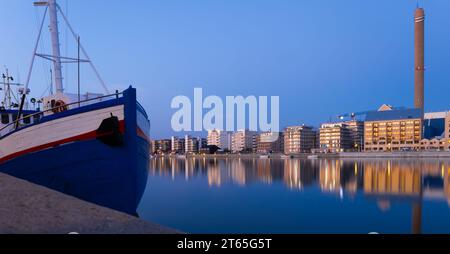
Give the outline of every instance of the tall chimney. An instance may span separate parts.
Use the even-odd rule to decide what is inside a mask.
[[[425,70],[424,55],[424,33],[425,13],[423,8],[417,8],[415,12],[415,20],[414,18],[415,24],[415,85],[414,104],[415,108],[419,108],[424,110],[424,74]]]

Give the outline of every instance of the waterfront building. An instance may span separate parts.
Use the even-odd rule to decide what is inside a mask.
[[[181,139],[178,137],[174,136],[172,137],[171,138],[171,153],[176,154],[184,154],[185,152],[185,139]]]
[[[345,123],[341,122],[342,123],[330,123],[322,124],[320,130],[320,136],[319,140],[320,144],[320,151],[325,152],[337,153],[351,150],[354,148],[353,143],[352,129]]]
[[[320,152],[320,127],[319,129],[315,129],[315,141],[314,148],[312,150],[313,154],[315,150],[319,150]]]
[[[186,134],[184,143],[185,145],[185,154],[189,154],[198,153],[199,151],[199,138],[194,138]]]
[[[150,143],[150,153],[153,154],[157,153],[157,142],[156,140],[152,140]]]
[[[444,138],[445,130],[445,125],[447,114],[447,112],[434,112],[430,113],[425,113],[424,118],[424,129],[423,138],[428,139],[440,138]]]
[[[208,147],[208,143],[207,138],[203,138],[199,137],[198,140],[198,149],[199,151],[203,149],[207,149]]]
[[[421,140],[418,149],[422,151],[440,151],[449,150],[449,143],[448,139],[440,138],[435,138],[431,139],[425,139]]]
[[[259,139],[257,134],[255,135],[253,135],[252,140],[252,153],[257,153],[257,151],[258,139]]]
[[[278,153],[283,153],[284,151],[284,133],[280,132],[266,132],[259,134],[257,138],[257,153],[263,154]]]
[[[450,139],[449,134],[450,122],[450,112],[435,112],[431,113],[426,113],[424,117],[424,139],[421,140],[419,149],[427,151],[430,150],[435,151],[450,150]]]
[[[309,153],[313,149],[315,145],[316,133],[312,127],[303,125],[302,126],[298,126],[286,127],[284,135],[284,153],[286,154]]]
[[[231,133],[226,131],[218,130],[214,129],[216,130],[212,130],[208,131],[207,144],[209,146],[216,146],[223,150],[231,150]]]
[[[365,124],[365,151],[394,151],[415,150],[419,149],[420,143],[422,139],[423,113],[421,109],[403,109],[387,108],[389,109],[379,108],[381,110],[367,113]]]
[[[233,133],[231,139],[231,150],[233,153],[246,152],[253,152],[254,142],[254,136],[258,134],[257,133],[253,131],[245,130],[240,130]]]
[[[445,137],[447,140],[448,138],[450,143],[450,113],[450,112],[448,112],[446,117],[445,128]]]
[[[163,154],[170,153],[171,149],[171,140],[169,139],[165,139],[161,140],[155,140],[151,141],[151,150],[152,154]]]
[[[356,151],[364,151],[364,121],[352,120],[350,121],[344,122],[350,130],[351,146],[352,146],[351,150]]]

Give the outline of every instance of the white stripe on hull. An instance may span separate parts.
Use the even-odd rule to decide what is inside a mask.
[[[97,130],[104,119],[111,117],[111,115],[118,117],[119,121],[124,120],[124,106],[122,105],[112,107],[91,111],[70,116],[53,120],[32,126],[12,134],[0,140],[0,159],[6,156],[35,147],[81,135]]]

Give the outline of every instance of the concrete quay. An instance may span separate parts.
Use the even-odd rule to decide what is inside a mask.
[[[301,154],[289,156],[282,154],[273,154],[269,155],[255,154],[191,154],[187,155],[159,155],[153,158],[174,158],[174,159],[178,158],[180,159],[187,158],[204,159],[202,158],[211,159],[263,159],[267,158],[276,159],[297,158],[306,158],[311,154]]]
[[[419,158],[449,158],[450,160],[450,152],[448,151],[422,151],[418,152],[384,152],[350,153],[341,153],[336,155],[340,158],[400,158],[398,159],[407,158],[411,158],[415,159]]]
[[[306,159],[310,156],[317,156],[317,158],[385,158],[411,158],[415,159],[426,158],[450,158],[450,151],[423,151],[417,152],[410,151],[406,152],[354,152],[332,153],[303,154],[296,154],[287,156],[282,154],[263,155],[255,154],[221,154],[195,155],[166,155],[162,157],[173,158],[187,158],[204,159],[202,158],[211,159],[264,159],[268,158],[273,159],[287,159],[291,158],[302,159]],[[157,156],[157,159],[162,156]]]
[[[181,232],[148,222],[142,220],[126,214],[92,204],[64,194],[3,174],[0,174],[0,234],[67,234],[71,233],[88,234],[176,234]]]

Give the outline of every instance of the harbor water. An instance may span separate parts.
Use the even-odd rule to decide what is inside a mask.
[[[366,233],[377,232],[382,234],[395,233],[450,233],[450,160],[422,159],[320,159],[314,160],[292,159],[186,158],[153,158],[151,164],[147,187],[138,211],[141,218],[189,233]]]

